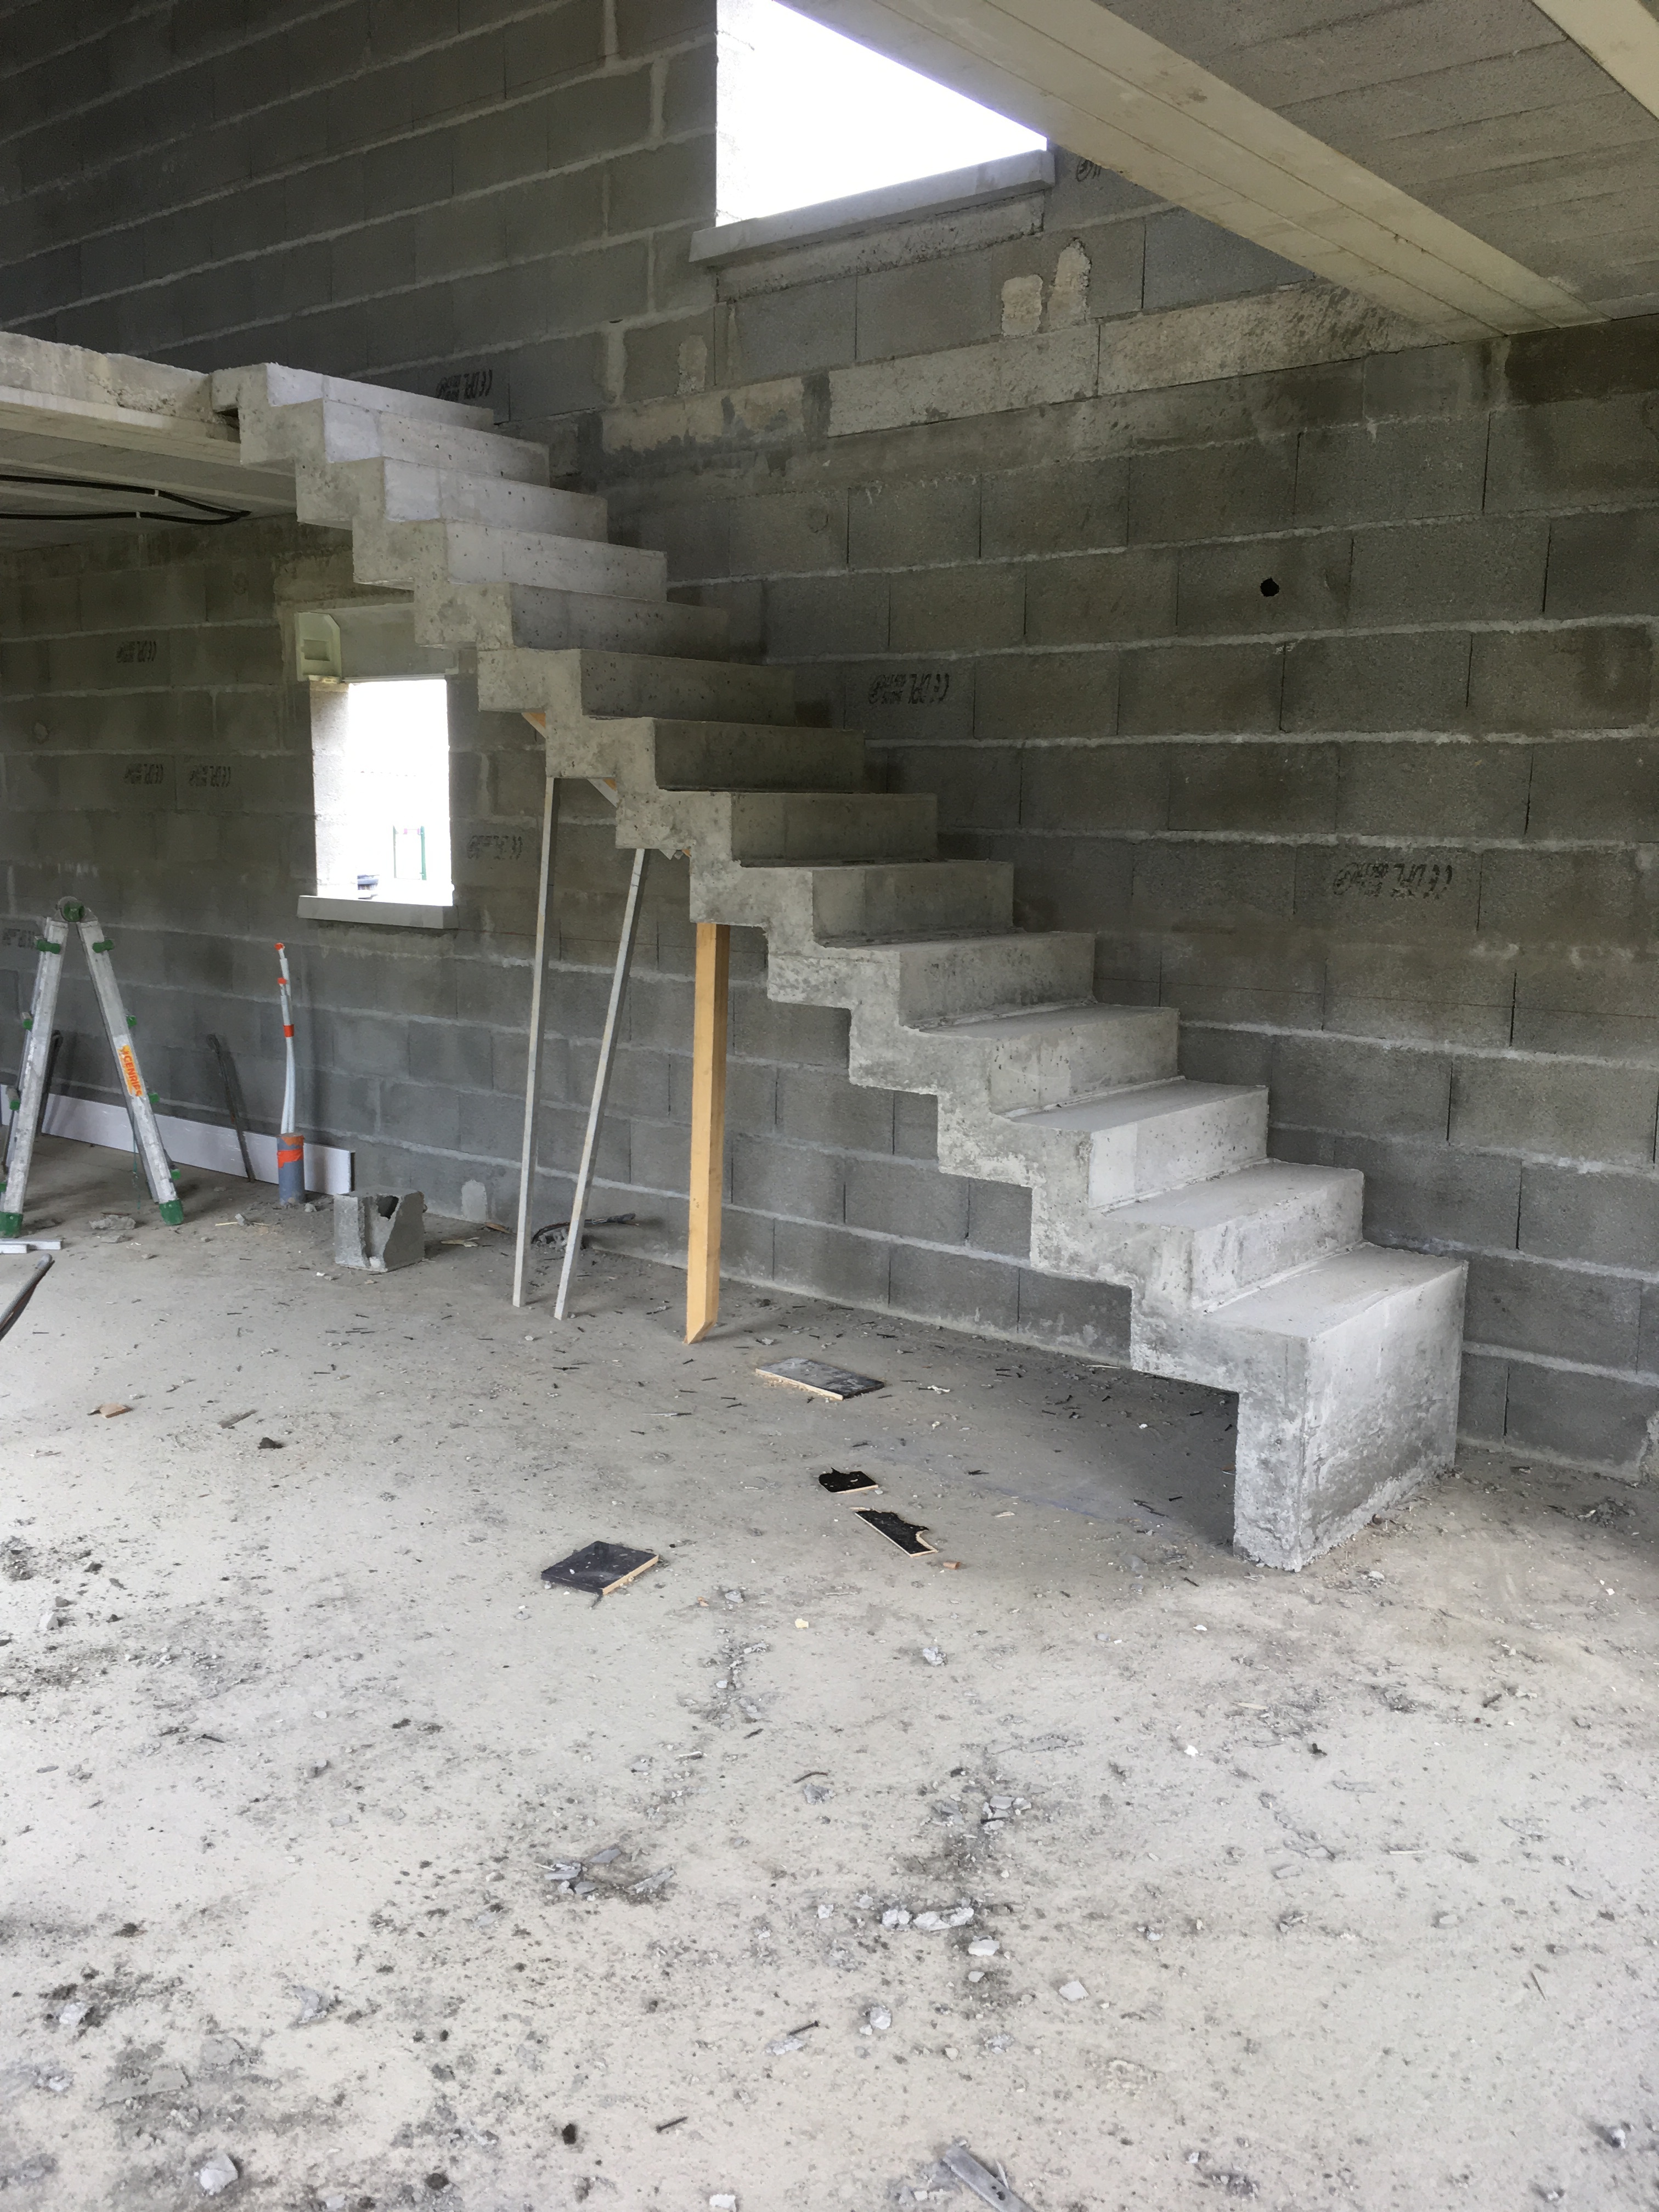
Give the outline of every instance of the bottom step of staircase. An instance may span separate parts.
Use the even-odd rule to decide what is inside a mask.
[[[1198,1315],[1137,1304],[1131,1358],[1136,1367],[1240,1393],[1235,1488],[1235,1540],[1240,1549],[1266,1565],[1296,1570],[1362,1526],[1372,1515],[1453,1462],[1466,1270],[1462,1262],[1362,1244],[1342,1250]]]

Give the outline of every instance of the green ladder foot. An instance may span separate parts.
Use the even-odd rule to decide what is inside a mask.
[[[159,1208],[161,1218],[164,1224],[175,1226],[182,1224],[184,1215],[182,1201],[175,1200],[161,1202]]]

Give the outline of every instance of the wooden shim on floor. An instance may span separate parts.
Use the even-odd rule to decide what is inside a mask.
[[[660,1555],[600,1540],[589,1545],[542,1571],[542,1579],[551,1586],[572,1587],[601,1597],[625,1587],[659,1562]]]
[[[696,926],[688,1261],[686,1343],[698,1341],[718,1319],[724,1148],[724,1109],[726,1072],[730,930],[727,925],[699,922]]]

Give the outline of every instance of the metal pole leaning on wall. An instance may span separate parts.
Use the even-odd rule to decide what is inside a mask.
[[[563,1261],[555,1306],[555,1318],[564,1319],[568,1294],[580,1246],[587,1197],[613,1064],[619,1017],[637,933],[642,886],[649,850],[641,847],[635,855],[582,1151],[573,1200]]]
[[[557,814],[557,781],[550,775],[545,782],[532,996],[528,1030],[529,1057],[526,1075],[520,1190],[517,1213],[512,1302],[515,1309],[524,1306],[529,1255],[530,1219],[536,1164],[537,1127],[540,1102],[553,867]]]
[[[718,1319],[728,1014],[730,928],[726,924],[697,923],[695,983],[686,1343],[696,1343]]]

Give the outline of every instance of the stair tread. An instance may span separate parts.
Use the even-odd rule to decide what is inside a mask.
[[[1463,1261],[1362,1243],[1349,1246],[1212,1308],[1209,1317],[1231,1327],[1308,1340],[1340,1328],[1399,1294],[1416,1292],[1462,1272]]]
[[[1217,1101],[1234,1099],[1260,1091],[1263,1086],[1206,1083],[1177,1077],[1139,1085],[1127,1085],[1054,1107],[1015,1110],[1008,1116],[1023,1126],[1080,1131],[1105,1130],[1161,1115],[1190,1111]]]
[[[1072,1029],[1082,1023],[1107,1029],[1126,1023],[1168,1024],[1172,1011],[1162,1007],[1111,1005],[1089,999],[1028,1008],[1012,1006],[943,1024],[962,1036],[997,1041],[1016,1028],[1024,1032]]]
[[[1303,1200],[1322,1188],[1335,1195],[1364,1181],[1359,1170],[1267,1160],[1175,1188],[1112,1209],[1113,1218],[1179,1230],[1201,1230],[1269,1213],[1290,1201]]]

